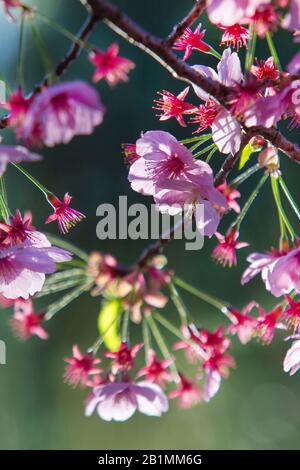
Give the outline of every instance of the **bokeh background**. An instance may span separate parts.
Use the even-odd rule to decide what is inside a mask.
[[[83,406],[86,392],[73,389],[63,383],[64,357],[69,356],[72,345],[76,342],[85,350],[97,337],[96,321],[101,299],[85,295],[56,315],[48,325],[51,340],[43,342],[35,338],[24,344],[13,337],[8,324],[10,311],[1,311],[0,336],[7,344],[7,366],[0,366],[0,448],[5,449],[152,449],[296,449],[300,447],[300,380],[297,374],[291,378],[282,371],[282,362],[288,345],[279,331],[270,347],[264,347],[254,341],[244,347],[234,340],[232,351],[238,366],[223,383],[220,393],[208,404],[202,404],[190,410],[180,410],[171,402],[170,412],[160,419],[146,418],[138,414],[128,422],[121,424],[102,422],[96,415],[85,419]],[[60,197],[68,190],[74,197],[74,205],[88,217],[68,235],[68,239],[88,252],[94,249],[112,253],[125,263],[131,263],[145,246],[145,241],[99,241],[96,237],[96,207],[103,202],[117,203],[119,195],[128,195],[130,202],[151,202],[130,190],[120,148],[120,143],[135,141],[141,130],[162,129],[174,133],[179,139],[190,135],[191,129],[185,130],[174,122],[160,123],[151,107],[157,91],[164,89],[179,93],[184,85],[171,79],[167,72],[140,51],[118,38],[104,25],[99,25],[89,41],[103,48],[117,40],[122,53],[137,64],[128,84],[122,84],[112,90],[102,81],[97,87],[107,108],[106,120],[91,137],[76,137],[69,145],[42,150],[44,161],[30,166],[30,171]],[[249,248],[240,253],[238,268],[227,270],[211,262],[210,254],[217,241],[208,239],[200,252],[187,252],[180,241],[173,242],[166,250],[170,265],[182,278],[207,291],[231,302],[239,308],[254,298],[268,309],[275,304],[258,278],[244,288],[240,284],[240,277],[246,265],[245,257]],[[177,21],[181,19],[193,2],[180,0],[115,1],[145,27],[159,35],[166,35]],[[241,239],[251,243],[251,250],[264,250],[278,242],[278,225],[270,188],[267,183],[242,228]],[[40,193],[13,168],[9,168],[7,178],[10,208],[32,209],[35,226],[42,228],[49,209]],[[0,72],[11,88],[15,87],[19,26],[8,22],[0,9],[0,37],[1,43]],[[47,16],[75,33],[87,15],[79,0],[34,0],[34,4]],[[27,26],[24,48],[24,74],[27,92],[44,76],[43,63]],[[57,63],[68,49],[70,41],[37,19],[37,25],[47,45],[53,63]],[[224,321],[219,312],[189,296],[183,297],[199,324],[211,329]],[[90,82],[93,70],[84,50],[79,60],[70,67],[63,79],[81,78]],[[280,31],[275,38],[284,66],[297,50],[289,34]],[[282,169],[297,200],[299,195],[298,167],[282,157]],[[217,49],[222,32],[209,26],[205,17],[202,22],[208,26],[207,38]],[[216,66],[216,59],[194,52],[189,62]],[[258,179],[257,174],[242,186],[244,201]],[[259,40],[256,56],[263,60],[270,55],[263,42]],[[168,318],[173,318],[176,313],[171,303],[164,312]],[[217,168],[222,162],[223,156],[215,153],[212,164]],[[13,137],[7,130],[4,134],[6,142],[13,142]],[[299,141],[299,132],[294,132],[293,138]],[[53,225],[50,230],[56,235],[58,229]],[[230,216],[226,219],[224,229],[228,226]]]

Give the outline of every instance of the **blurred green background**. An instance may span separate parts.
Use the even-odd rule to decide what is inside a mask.
[[[96,416],[84,418],[85,391],[75,390],[63,383],[64,357],[69,356],[73,344],[77,343],[85,350],[97,337],[96,322],[100,299],[86,295],[56,315],[47,325],[51,340],[44,342],[34,338],[24,344],[12,336],[8,323],[10,311],[1,311],[1,338],[7,343],[7,366],[0,366],[0,448],[5,449],[152,449],[277,449],[300,448],[300,385],[299,374],[291,378],[282,371],[282,361],[288,346],[280,331],[270,347],[264,347],[254,341],[243,347],[234,339],[232,350],[238,366],[223,383],[220,393],[208,404],[202,404],[190,410],[180,410],[172,403],[168,414],[158,420],[137,415],[128,422],[121,424],[103,422]],[[179,127],[175,121],[160,123],[151,107],[157,91],[167,89],[173,92],[181,91],[184,85],[171,79],[168,73],[141,52],[118,38],[103,25],[98,25],[90,41],[105,49],[113,40],[119,43],[121,53],[137,63],[128,84],[121,84],[112,90],[102,81],[97,87],[108,110],[105,121],[92,136],[75,138],[69,145],[41,150],[45,161],[29,166],[32,173],[60,197],[67,191],[74,196],[73,205],[87,215],[87,219],[68,235],[68,239],[87,251],[95,249],[112,253],[125,263],[131,263],[146,245],[145,241],[99,241],[96,237],[96,207],[103,202],[117,203],[118,195],[128,195],[130,202],[149,201],[130,190],[120,148],[121,143],[135,141],[141,130],[160,129],[174,133],[180,140],[192,132]],[[180,241],[173,242],[166,250],[170,265],[185,280],[231,302],[239,308],[254,298],[268,309],[275,303],[258,278],[244,288],[240,284],[240,277],[246,265],[245,256],[251,250],[264,250],[278,242],[278,223],[269,185],[266,184],[242,229],[241,240],[250,242],[251,246],[239,253],[239,268],[227,270],[211,262],[210,254],[216,239],[206,241],[204,249],[198,252],[187,252]],[[115,1],[145,27],[159,35],[166,35],[194,2],[184,0]],[[10,167],[7,175],[10,207],[33,210],[35,225],[41,228],[50,211],[40,193]],[[33,4],[43,13],[76,33],[87,14],[78,0],[33,0]],[[18,45],[18,25],[6,21],[1,9],[0,26],[1,50],[0,71],[13,89],[15,85]],[[43,65],[27,26],[24,56],[24,72],[27,92],[44,75]],[[220,313],[191,297],[183,296],[199,324],[212,329],[223,320]],[[68,40],[41,22],[37,21],[54,63],[59,61],[68,48]],[[84,51],[79,60],[70,67],[63,79],[81,78],[90,82],[93,70]],[[274,39],[280,49],[283,65],[287,63],[296,51],[289,34],[281,31]],[[282,157],[282,169],[297,200],[299,196],[298,168]],[[216,59],[194,52],[189,62],[216,66]],[[207,40],[218,48],[222,32],[208,26]],[[241,187],[245,198],[258,179],[257,175]],[[259,42],[256,56],[264,60],[269,54],[263,42]],[[164,313],[172,319],[177,313],[170,303]],[[212,163],[218,169],[224,157],[216,153]],[[226,229],[233,215],[228,215],[220,231]],[[6,142],[12,141],[12,134],[4,132]],[[56,234],[58,229],[53,225],[50,230]],[[299,140],[299,133],[295,131],[293,138]]]

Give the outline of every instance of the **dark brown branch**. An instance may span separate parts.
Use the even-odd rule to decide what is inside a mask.
[[[206,6],[206,0],[197,0],[196,3],[187,16],[179,23],[173,28],[173,30],[166,40],[166,45],[170,48],[183,33],[186,28],[191,26],[204,11]]]
[[[117,7],[105,0],[85,0],[95,14],[102,16],[105,23],[118,34],[128,41],[148,54],[167,70],[171,73],[174,78],[184,81],[188,83],[197,85],[220,101],[225,104],[229,89],[221,84],[203,77],[183,61],[179,59],[171,49],[167,47],[164,40],[153,35],[142,28]]]
[[[94,14],[88,16],[86,20],[78,32],[76,36],[78,38],[77,42],[73,42],[70,47],[70,48],[66,54],[56,67],[54,72],[54,76],[58,78],[62,76],[73,61],[77,59],[82,49],[82,43],[87,40],[92,31],[99,20],[99,16]],[[35,87],[33,93],[38,93],[44,87],[48,85],[49,80],[50,76],[48,74],[42,81],[42,82]]]
[[[292,160],[300,164],[300,149],[296,144],[292,143],[282,135],[278,129],[274,128],[269,128],[253,127],[248,129],[248,135],[253,136],[262,135],[266,139],[270,141],[273,145],[279,149],[284,153]]]
[[[104,18],[105,23],[118,34],[128,41],[141,49],[152,57],[171,73],[175,78],[200,87],[219,101],[224,107],[228,107],[228,98],[232,90],[229,88],[201,76],[191,67],[178,58],[167,45],[165,41],[152,35],[143,29],[117,7],[111,4],[106,0],[85,0],[95,14],[97,14]],[[261,135],[284,152],[290,158],[300,164],[300,149],[294,144],[290,142],[275,129],[269,129],[262,127],[245,128],[245,131],[251,135]]]
[[[223,183],[227,176],[232,170],[239,159],[243,151],[243,150],[250,140],[251,139],[251,135],[247,134],[245,134],[242,139],[241,144],[239,151],[235,154],[233,155],[229,155],[225,160],[220,170],[216,176],[215,179],[215,186],[218,186]]]

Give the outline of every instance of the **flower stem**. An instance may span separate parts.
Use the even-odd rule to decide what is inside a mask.
[[[294,230],[283,208],[282,204],[279,190],[278,186],[278,182],[276,178],[272,177],[271,178],[271,183],[274,199],[277,207],[279,218],[281,233],[281,239],[285,239],[285,227],[286,227],[291,237],[292,241],[296,238],[296,235]]]
[[[300,210],[297,205],[291,194],[284,181],[282,177],[280,177],[279,180],[280,185],[290,204],[296,214],[298,218],[299,220],[300,218]]]
[[[250,30],[251,34],[251,38],[249,42],[249,46],[246,55],[245,64],[245,68],[246,72],[249,72],[252,65],[253,65],[255,54],[256,45],[257,37],[256,30],[255,32],[252,26]]]
[[[211,132],[210,134],[205,134],[201,136],[198,136],[185,139],[179,141],[180,143],[185,145],[186,144],[192,143],[200,141],[204,141],[209,140],[212,136]]]
[[[169,351],[164,339],[161,334],[152,316],[150,314],[147,318],[147,320],[153,335],[159,347],[162,354],[166,360],[168,360],[172,359],[172,357]],[[173,361],[170,365],[170,369],[171,369],[174,376],[174,381],[177,382],[180,380],[178,372],[175,364]]]
[[[210,160],[214,154],[217,150],[217,147],[216,146],[213,148],[212,149],[207,156],[205,160],[207,164],[208,163],[210,162]]]
[[[227,310],[226,303],[200,290],[199,289],[189,285],[189,284],[176,276],[174,276],[173,279],[174,284],[175,284],[193,295],[199,298],[205,302],[223,311]]]
[[[145,353],[145,360],[146,364],[148,362],[149,352],[151,348],[151,339],[147,321],[145,317],[143,317],[142,324],[143,339],[144,343]]]
[[[74,43],[78,44],[80,47],[85,49],[89,51],[95,47],[85,41],[83,41],[64,27],[58,23],[53,21],[45,15],[39,12],[40,11],[35,11],[35,13],[39,18],[41,20],[45,23],[50,27],[58,32],[67,38]]]
[[[127,309],[124,313],[123,317],[122,332],[122,341],[129,342],[129,312]]]
[[[92,287],[93,283],[89,282],[90,283],[86,283],[79,287],[77,287],[57,301],[52,303],[47,309],[45,316],[45,320],[48,321],[59,311],[81,295],[82,294],[87,291]]]
[[[82,274],[82,278],[78,277],[69,279],[65,281],[51,284],[46,286],[44,285],[43,289],[37,294],[36,293],[35,298],[38,298],[57,293],[71,288],[72,287],[78,286],[81,284],[86,282],[86,278]]]
[[[217,148],[215,143],[212,144],[207,147],[206,147],[202,150],[194,154],[194,158],[197,158],[205,153],[206,153],[212,150],[213,149]]]
[[[175,336],[183,341],[184,341],[195,349],[205,360],[207,359],[207,355],[199,346],[199,345],[194,342],[194,341],[184,337],[182,333],[168,321],[168,320],[158,313],[155,313],[155,319],[163,326]]]
[[[249,209],[256,198],[259,192],[266,181],[268,177],[269,176],[264,174],[262,178],[260,180],[258,184],[252,192],[249,197],[244,206],[242,210],[236,219],[231,225],[232,228],[235,227],[239,230],[241,224]]]
[[[52,70],[54,69],[54,65],[45,43],[41,34],[37,26],[33,20],[30,21],[32,36],[35,43],[45,70],[46,73],[51,75]]]
[[[215,57],[219,60],[221,60],[221,56],[217,51],[212,48],[211,48],[209,52],[209,54],[213,55]]]
[[[25,16],[26,15],[22,14],[20,26],[19,41],[18,50],[18,54],[17,75],[16,80],[17,82],[17,86],[24,87],[23,66],[23,46],[24,32]]]
[[[271,35],[269,31],[267,31],[266,34],[266,38],[270,52],[273,57],[275,63],[279,70],[282,71],[282,69],[277,51]]]
[[[45,187],[35,178],[26,170],[23,167],[16,163],[12,163],[12,165],[16,168],[28,179],[42,192],[46,198],[47,200],[49,195],[53,193],[50,191]]]
[[[7,205],[8,200],[7,199],[7,194],[5,181],[5,177],[3,176],[2,176],[0,178],[0,187],[1,193],[3,197],[3,198]]]
[[[8,207],[4,198],[2,194],[0,192],[0,215],[2,219],[6,222],[10,221],[9,220],[9,217],[10,213]]]
[[[186,325],[188,322],[187,317],[188,319],[188,314],[185,306],[176,288],[172,282],[168,286],[171,293],[171,298],[178,312],[180,317],[181,323],[182,324]]]
[[[259,164],[255,164],[239,175],[233,180],[228,184],[231,186],[232,186],[236,187],[242,183],[251,176],[255,173],[260,169],[260,165]]]

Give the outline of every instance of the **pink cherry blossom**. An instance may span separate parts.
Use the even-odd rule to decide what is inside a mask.
[[[94,376],[100,374],[102,370],[97,366],[101,362],[99,358],[94,357],[92,353],[83,354],[77,345],[74,345],[72,351],[74,355],[70,358],[66,358],[65,360],[68,364],[65,371],[64,377],[66,382],[67,382],[75,387],[80,383],[83,387],[89,385],[90,380],[91,380],[90,376]]]
[[[73,227],[85,217],[82,213],[70,207],[69,208],[72,198],[67,192],[61,202],[54,194],[47,195],[47,199],[54,209],[54,213],[46,219],[45,224],[48,224],[56,220],[57,220],[59,228],[61,233],[65,234]]]
[[[228,313],[227,315],[232,322],[232,324],[227,328],[228,333],[234,335],[236,334],[242,344],[246,344],[250,341],[254,334],[257,323],[257,319],[249,315],[253,308],[258,306],[256,302],[252,301],[244,308],[243,308],[241,312],[237,310],[232,307],[228,307]]]
[[[212,258],[216,261],[224,266],[228,265],[229,267],[236,266],[237,262],[236,254],[236,250],[249,246],[247,242],[238,242],[239,232],[235,229],[230,229],[225,236],[217,232],[216,231],[215,235],[219,241],[219,243],[214,249],[212,254]]]
[[[162,387],[164,387],[166,383],[172,381],[172,375],[168,367],[173,363],[173,359],[159,360],[154,350],[150,350],[148,354],[148,359],[147,364],[144,368],[140,369],[137,375],[138,378],[146,375],[146,380],[152,382],[156,383]]]
[[[216,115],[211,125],[213,140],[221,153],[231,153],[235,154],[239,149],[241,141],[241,132],[240,125],[232,114],[227,110],[219,106],[219,111]],[[240,83],[242,79],[242,74],[240,61],[236,52],[231,53],[231,49],[229,48],[223,51],[222,57],[217,67],[218,73],[213,69],[209,67],[201,65],[196,65],[192,67],[202,76],[220,83],[226,86],[232,87]],[[211,97],[198,86],[194,85],[193,88],[198,97],[207,102],[207,100]]]
[[[43,144],[50,147],[60,143],[67,143],[76,135],[87,135],[92,133],[95,126],[99,125],[103,120],[105,109],[96,90],[89,85],[81,81],[74,81],[51,85],[35,96],[26,114],[22,126],[23,128],[21,137],[26,142],[30,144],[39,146]]]
[[[9,99],[4,103],[1,104],[1,106],[9,111],[9,115],[7,116],[8,125],[14,129],[18,138],[22,136],[23,129],[22,125],[26,114],[28,110],[33,99],[33,97],[25,97],[25,96],[21,87],[18,87],[11,95]]]
[[[221,384],[222,377],[218,371],[214,370],[215,371],[208,372],[206,378],[203,391],[203,398],[205,402],[209,402],[216,394],[219,391]]]
[[[280,304],[273,308],[271,312],[267,313],[262,307],[258,307],[259,312],[260,314],[257,321],[255,328],[255,332],[258,337],[263,343],[268,344],[273,340],[274,333],[276,328],[281,329],[286,329],[285,325],[280,321],[281,316],[283,311],[283,306]]]
[[[286,251],[280,251],[272,250],[274,251],[263,253],[253,253],[247,257],[247,260],[250,264],[248,268],[245,271],[242,277],[241,281],[242,285],[247,283],[254,278],[257,274],[261,274],[263,280],[266,286],[267,290],[270,290],[271,288],[269,280],[269,276],[274,266],[280,258],[286,255]]]
[[[155,109],[163,112],[159,117],[160,121],[165,121],[173,117],[176,119],[181,126],[185,127],[186,125],[184,121],[183,115],[187,114],[191,114],[195,112],[197,108],[196,106],[184,101],[189,91],[189,87],[186,87],[183,91],[176,96],[165,89],[162,93],[158,93],[162,96],[159,100],[154,100],[155,105],[154,108]]]
[[[201,402],[203,397],[201,389],[194,383],[190,381],[182,374],[180,374],[180,382],[177,388],[173,390],[168,394],[171,399],[177,398],[178,406],[182,408],[190,408]]]
[[[33,307],[31,300],[16,300],[14,304],[14,312],[10,322],[14,333],[18,336],[23,340],[26,340],[35,335],[44,340],[48,339],[48,334],[42,325],[44,315],[35,313]]]
[[[218,373],[220,376],[225,378],[229,376],[230,368],[235,368],[236,364],[234,358],[228,353],[213,352],[208,359],[203,362],[203,367],[207,374],[210,374],[214,372]]]
[[[174,136],[164,131],[148,131],[137,141],[136,146],[137,154],[141,156],[130,168],[128,178],[131,184],[132,189],[146,195],[155,195],[159,189],[164,189],[171,181],[196,181],[203,178],[207,174],[211,181],[212,175],[212,171],[208,165],[194,159],[192,154],[184,145],[180,144]]]
[[[111,369],[113,374],[117,374],[120,371],[127,371],[127,370],[135,367],[134,359],[137,355],[142,347],[143,347],[143,343],[136,344],[131,348],[129,348],[126,342],[122,341],[119,348],[117,352],[108,352],[104,354],[108,358],[113,359],[112,365]]]
[[[297,52],[289,63],[287,67],[287,71],[291,74],[295,74],[299,73],[300,69],[300,51],[298,52]]]
[[[221,24],[216,25],[224,31],[221,41],[221,45],[226,45],[227,47],[231,47],[236,48],[239,52],[239,49],[243,46],[247,47],[249,38],[250,40],[250,35],[249,31],[238,23],[231,26],[224,26]]]
[[[272,266],[268,275],[268,280],[270,288],[270,292],[277,297],[287,294],[294,290],[298,293],[300,293],[300,247],[293,249],[284,256],[280,257]]]
[[[143,382],[121,382],[107,383],[94,388],[92,394],[88,399],[85,412],[86,416],[90,416],[96,410],[100,418],[106,421],[125,421],[131,418],[134,414],[137,411],[148,416],[154,416],[159,417],[168,410],[168,399],[160,387],[156,384],[145,381]]]
[[[218,186],[217,189],[219,191],[225,196],[227,202],[228,208],[232,210],[237,213],[240,213],[240,207],[236,199],[240,198],[241,195],[239,191],[232,186],[230,186],[225,180],[225,182]]]
[[[245,16],[253,16],[257,7],[262,4],[270,3],[270,0],[208,0],[207,5],[207,9],[209,18],[212,23],[218,24],[222,24],[225,26],[231,26],[239,22]]]
[[[124,57],[118,55],[119,51],[119,47],[117,43],[112,43],[105,52],[98,49],[94,49],[89,56],[91,63],[96,67],[95,72],[93,76],[93,81],[97,82],[103,79],[105,79],[110,86],[114,86],[121,81],[125,82],[128,81],[128,75],[129,71],[133,69],[135,65],[132,61]]]
[[[34,232],[34,238],[23,243],[18,243],[11,246],[1,245],[0,250],[0,293],[5,297],[9,299],[16,299],[20,297],[26,299],[38,292],[42,289],[45,279],[45,274],[49,274],[56,271],[56,263],[67,261],[72,257],[70,253],[57,247],[52,247],[46,237],[38,232]]]
[[[137,152],[141,157],[130,167],[128,179],[131,183],[132,189],[143,194],[153,195],[158,208],[162,212],[166,212],[173,216],[186,209],[195,214],[197,226],[200,232],[210,237],[216,232],[220,217],[214,206],[226,207],[226,200],[214,186],[212,170],[208,164],[202,161],[194,159],[192,153],[175,139],[171,134],[160,131],[148,131],[137,142]]]
[[[298,340],[294,342],[289,350],[288,350],[284,359],[283,366],[284,372],[286,372],[292,375],[296,373],[300,367],[300,341],[298,338]],[[296,339],[299,336],[295,336]]]
[[[220,110],[218,105],[213,99],[209,98],[205,103],[200,105],[194,112],[195,116],[189,120],[193,124],[198,124],[198,127],[194,133],[200,133],[212,126]]]
[[[22,6],[22,2],[19,0],[2,0],[3,6],[8,19],[15,21],[15,19],[12,13],[11,14],[11,9],[16,8],[21,8]]]
[[[32,216],[31,212],[25,212],[24,218],[18,208],[15,215],[11,215],[8,222],[0,221],[0,241],[2,245],[9,246],[23,242],[27,240],[32,240],[36,237],[36,233],[35,229],[32,224]]]
[[[41,156],[35,153],[32,153],[25,148],[26,147],[18,146],[0,145],[0,176],[2,176],[6,170],[7,165],[10,163],[20,163],[24,161],[33,161],[33,162],[41,160],[42,158]]]
[[[252,25],[256,33],[261,39],[265,38],[267,32],[274,32],[278,28],[280,21],[280,13],[276,11],[275,7],[271,4],[260,4],[257,8],[254,14],[249,17],[249,15],[245,15],[245,18],[242,19],[242,23]]]
[[[282,23],[282,27],[293,31],[298,30],[300,29],[300,4],[299,0],[291,0],[290,2],[289,9],[286,15],[283,19]]]
[[[197,50],[201,52],[207,53],[211,51],[211,47],[206,43],[202,40],[205,35],[205,30],[201,32],[201,23],[196,28],[194,32],[188,27],[184,31],[184,32],[180,38],[176,40],[175,45],[174,43],[173,49],[178,50],[183,50],[185,51],[184,55],[183,60],[187,60],[190,56],[193,50]]]
[[[295,120],[300,119],[299,114],[299,106],[297,103],[297,98],[299,94],[299,85],[297,80],[295,80],[277,92],[273,90],[273,93],[267,96],[259,97],[254,104],[247,109],[244,114],[245,122],[248,127],[257,126],[261,125],[269,128],[276,125],[277,122],[285,115],[290,116]]]
[[[256,60],[256,65],[252,65],[250,71],[258,80],[277,80],[279,77],[279,71],[276,65],[275,64],[274,59],[271,55],[271,57],[264,61],[260,61]]]
[[[284,318],[286,321],[288,327],[293,327],[294,331],[294,334],[299,333],[300,333],[300,300],[295,301],[288,295],[287,294],[286,298],[288,302],[288,307],[285,309],[284,314]]]

